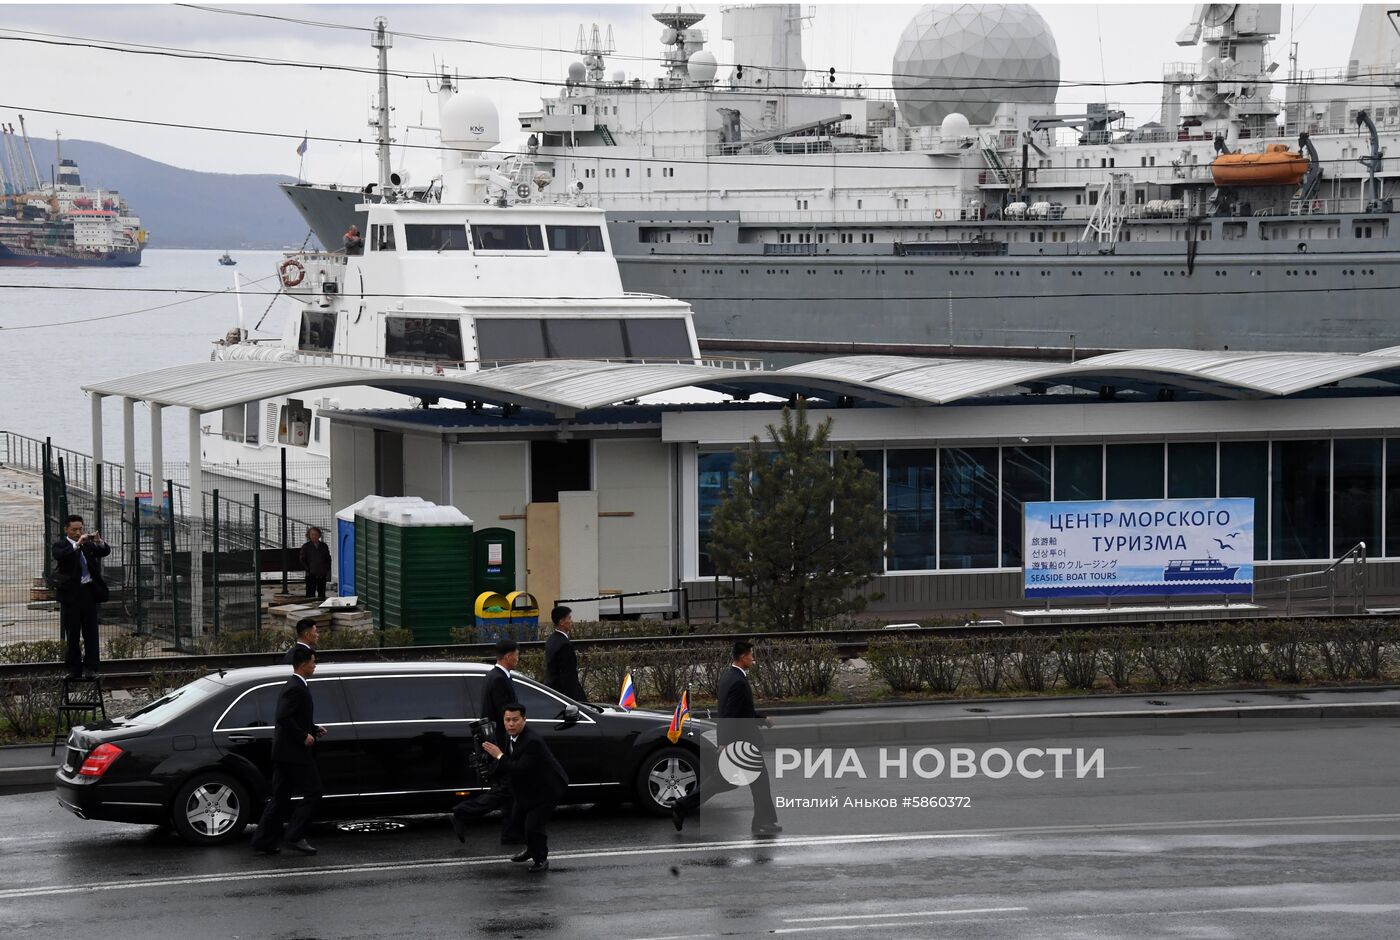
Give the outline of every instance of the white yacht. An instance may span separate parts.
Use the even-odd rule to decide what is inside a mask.
[[[583,206],[535,204],[530,200],[539,188],[529,161],[514,159],[499,164],[479,155],[494,142],[498,127],[493,104],[474,95],[459,95],[444,106],[444,181],[434,201],[380,202],[359,207],[368,217],[362,245],[341,251],[288,252],[277,265],[287,311],[280,340],[252,340],[241,326],[216,343],[213,358],[324,362],[397,371],[469,372],[525,360],[566,358],[629,361],[697,361],[699,355],[688,304],[667,297],[624,291],[602,210]],[[239,476],[239,467],[275,464],[282,448],[292,457],[329,455],[323,414],[330,409],[410,407],[421,403],[412,397],[369,388],[341,388],[249,403],[206,418],[203,454],[212,471]],[[312,491],[324,489],[325,480],[300,479]]]

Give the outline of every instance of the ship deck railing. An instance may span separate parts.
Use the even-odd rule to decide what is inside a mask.
[[[290,356],[282,357],[278,361],[309,365],[361,368],[407,375],[461,375],[519,364],[548,361],[537,357],[466,360],[427,360],[299,350]],[[706,355],[699,357],[567,357],[572,361],[594,362],[599,364],[680,365],[698,365],[734,371],[761,371],[765,368],[763,360],[755,358]]]

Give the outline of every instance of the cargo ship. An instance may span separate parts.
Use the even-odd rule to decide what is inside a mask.
[[[0,267],[138,267],[148,234],[117,191],[85,188],[76,161],[61,157],[61,142],[56,176],[48,183],[41,177],[20,115],[21,133],[17,137],[12,124],[3,128],[0,168]]]

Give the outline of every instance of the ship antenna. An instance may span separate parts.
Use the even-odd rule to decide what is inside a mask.
[[[387,20],[383,17],[377,17],[374,22],[375,32],[371,38],[371,46],[378,50],[378,76],[379,88],[376,112],[377,134],[377,154],[379,166],[379,192],[386,195],[390,186],[390,110],[388,98],[388,70],[387,53],[392,44],[392,36],[387,31]]]

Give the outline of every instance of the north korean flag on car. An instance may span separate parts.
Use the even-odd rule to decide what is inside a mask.
[[[677,743],[682,734],[684,725],[690,718],[690,712],[688,688],[682,694],[673,714],[667,734],[668,740],[673,744]]]

